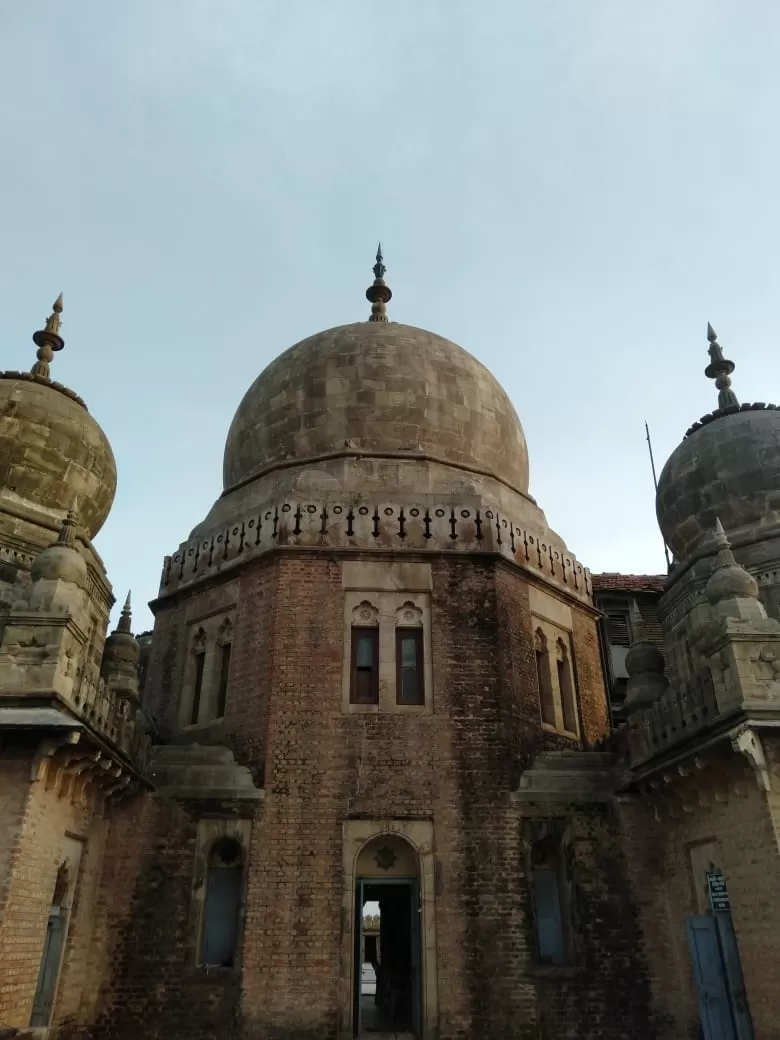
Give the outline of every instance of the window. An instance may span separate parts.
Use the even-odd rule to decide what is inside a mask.
[[[195,660],[192,707],[190,720],[192,724],[197,723],[199,718],[201,697],[203,686],[203,682],[205,663],[205,650],[196,650],[194,656]]]
[[[553,831],[533,842],[530,849],[533,911],[537,960],[540,965],[565,965],[570,959],[570,941],[566,895],[564,856],[561,836]]]
[[[399,705],[421,705],[425,704],[424,689],[423,646],[423,633],[421,628],[401,628],[396,628],[396,700]]]
[[[535,651],[536,667],[540,701],[540,709],[542,721],[545,725],[556,726],[554,697],[551,668],[547,643],[547,639],[541,628],[537,628],[535,635]]]
[[[231,649],[232,643],[223,643],[220,647],[220,665],[217,707],[216,715],[219,719],[225,715],[227,699],[231,653]]]
[[[207,966],[233,967],[236,961],[240,918],[243,858],[241,846],[235,838],[224,837],[215,842],[208,856],[200,962]]]
[[[563,724],[563,728],[567,732],[576,734],[578,729],[577,722],[576,702],[571,665],[567,647],[563,639],[559,637],[556,643],[556,660],[558,687],[560,693]]]
[[[627,610],[619,611],[615,610],[607,613],[606,618],[607,635],[609,644],[615,646],[629,647],[631,642],[629,627],[629,615]]]
[[[351,634],[352,648],[352,661],[350,691],[350,699],[352,703],[363,704],[379,704],[379,631],[377,627],[361,627],[353,626]]]

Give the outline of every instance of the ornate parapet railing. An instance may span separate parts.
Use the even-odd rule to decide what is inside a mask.
[[[655,757],[690,739],[716,723],[719,716],[719,707],[712,675],[708,671],[698,683],[668,689],[655,704],[632,713],[621,736],[628,752],[629,764],[633,768],[648,762]]]
[[[272,502],[228,526],[184,543],[176,553],[165,558],[159,596],[164,596],[280,546],[407,551],[453,551],[498,553],[525,569],[543,574],[545,579],[587,603],[592,597],[589,572],[563,547],[517,523],[493,509],[443,502],[439,504],[383,502],[316,502],[305,500]]]
[[[148,759],[150,740],[144,720],[140,713],[138,704],[130,698],[121,696],[109,690],[96,668],[90,667],[77,670],[71,698],[62,698],[70,710],[92,730],[121,753],[139,772],[143,772]]]

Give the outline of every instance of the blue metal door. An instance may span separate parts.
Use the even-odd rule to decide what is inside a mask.
[[[30,1024],[34,1027],[47,1027],[50,1021],[62,955],[66,921],[65,910],[59,906],[52,906],[50,911]]]
[[[753,1030],[746,995],[738,948],[731,915],[730,913],[716,913],[714,917],[726,976],[726,981],[734,1024],[738,1040],[753,1040]]]
[[[715,916],[694,916],[687,919],[686,928],[698,998],[704,1040],[739,1040],[732,1018],[725,970],[721,954]]]

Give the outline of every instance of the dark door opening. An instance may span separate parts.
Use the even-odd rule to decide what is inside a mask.
[[[417,881],[408,879],[359,879],[356,886],[354,1034],[368,1038],[373,1034],[393,1033],[419,1038],[420,978],[420,958],[419,899]]]

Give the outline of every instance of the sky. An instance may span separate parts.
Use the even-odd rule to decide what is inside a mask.
[[[147,604],[157,593],[162,562],[203,518],[221,490],[223,444],[234,411],[253,378],[283,349],[317,330],[365,318],[376,240],[382,239],[394,319],[433,330],[463,345],[497,375],[519,412],[529,445],[532,493],[576,557],[594,571],[659,572],[665,569],[643,423],[649,421],[659,470],[692,421],[716,407],[716,392],[705,376],[708,320],[736,365],[734,388],[743,401],[780,399],[776,336],[780,247],[780,135],[780,4],[740,0],[397,0],[391,5],[352,0],[140,0],[121,5],[98,0],[37,0],[0,9],[0,368],[29,368],[34,361],[33,333],[62,289],[65,348],[54,360],[51,375],[80,393],[112,443],[120,476],[113,511],[95,542],[120,602],[132,587],[136,630],[152,627]]]

